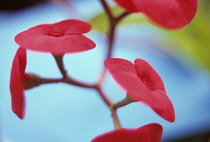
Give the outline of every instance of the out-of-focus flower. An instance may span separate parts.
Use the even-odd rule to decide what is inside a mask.
[[[111,58],[106,60],[105,61],[105,66],[116,81],[121,87],[127,91],[127,95],[132,99],[135,101],[140,101],[147,105],[152,109],[160,116],[166,120],[172,122],[175,120],[175,115],[173,106],[171,102],[166,93],[165,88],[163,82],[161,78],[155,70],[149,63],[142,59],[136,59],[133,65],[133,63],[127,60],[118,58]]]
[[[94,42],[88,38],[81,34],[88,33],[91,29],[91,25],[83,21],[77,20],[65,20],[60,22],[52,24],[44,24],[33,27],[16,35],[15,39],[16,43],[20,45],[22,47],[31,50],[43,52],[51,53],[55,55],[63,55],[66,53],[72,53],[84,51],[92,49],[96,46]]]
[[[154,22],[160,26],[170,29],[179,29],[183,27],[189,23],[193,18],[194,17],[197,10],[198,1],[196,0],[114,0],[118,5],[130,12],[141,12],[147,16],[150,20]]]
[[[25,101],[24,90],[27,90],[37,86],[41,84],[41,78],[35,75],[27,73],[25,73],[26,64],[27,62],[26,53],[26,49],[21,47],[17,50],[17,51],[15,56],[13,60],[11,71],[10,82],[10,88],[12,105],[12,109],[15,114],[21,119],[23,119],[25,115]]]
[[[126,129],[122,128],[105,133],[94,138],[91,142],[160,142],[162,136],[162,132],[163,130],[162,126],[156,123],[152,123],[143,126],[136,129]]]
[[[12,108],[13,112],[21,119],[23,119],[25,114],[25,99],[22,85],[22,81],[24,77],[26,65],[27,60],[26,59],[26,51],[25,49],[20,47],[17,51],[15,57],[14,57],[11,71],[10,82],[10,90],[11,94]]]

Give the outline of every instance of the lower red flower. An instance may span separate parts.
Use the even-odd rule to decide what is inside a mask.
[[[23,119],[25,114],[25,101],[23,89],[22,85],[22,81],[24,77],[26,65],[27,60],[26,59],[26,51],[25,49],[20,47],[17,51],[15,56],[13,60],[11,72],[10,81],[10,88],[12,105],[12,109],[15,114],[21,119]]]
[[[155,70],[149,63],[142,59],[136,59],[133,65],[133,63],[127,60],[118,58],[110,58],[105,61],[105,66],[109,71],[110,73],[120,86],[127,91],[127,95],[132,99],[135,101],[140,101],[144,103],[154,110],[157,114],[168,121],[173,122],[175,119],[175,115],[173,106],[171,102],[166,93],[165,88],[163,82],[161,78]]]
[[[129,128],[123,129],[125,128],[122,128],[105,133],[98,136],[94,138],[91,142],[160,142],[162,136],[162,132],[163,130],[162,126],[156,123],[150,123],[152,124],[148,124],[136,129]]]

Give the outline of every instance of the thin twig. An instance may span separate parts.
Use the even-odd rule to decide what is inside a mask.
[[[67,75],[66,69],[64,68],[63,61],[63,55],[58,55],[60,56],[54,55],[52,56],[54,57],[58,67],[60,71],[63,76],[64,79]]]
[[[132,99],[128,96],[127,95],[124,99],[114,104],[112,107],[116,109],[122,107],[131,103],[134,102],[133,99]]]
[[[100,96],[105,103],[109,108],[113,105],[113,103],[107,96],[107,94],[106,96],[101,87],[102,86],[96,86],[96,88],[95,88],[98,92],[100,95]]]
[[[62,82],[63,79],[59,79],[45,78],[40,78],[40,84],[46,84],[53,83],[57,83]]]
[[[123,128],[122,127],[122,126],[119,119],[116,111],[118,110],[114,108],[112,110],[111,108],[113,122],[114,124],[115,129]]]
[[[106,1],[107,0],[101,0],[101,2],[105,12],[106,12],[108,18],[110,19],[114,19],[114,16],[109,6]],[[114,20],[109,20],[112,21]]]
[[[107,34],[108,40],[108,51],[106,56],[105,59],[111,58],[112,56],[113,49],[113,45],[115,37],[115,33],[117,25],[122,19],[130,14],[129,12],[126,12],[128,11],[123,12],[117,16],[114,16],[114,15],[108,5],[105,0],[101,0],[102,5],[107,15],[109,24],[109,29]],[[98,80],[98,84],[102,84],[103,81],[105,77],[106,73],[106,69],[104,68]]]
[[[81,87],[88,88],[96,88],[96,86],[94,83],[93,85],[84,83],[82,82],[80,82],[71,78],[68,76],[66,76],[63,80],[62,82],[68,84]]]
[[[109,24],[109,27],[107,35],[108,39],[108,51],[106,56],[106,60],[107,59],[112,57],[113,49],[113,45],[115,38],[115,33],[117,25],[121,20],[129,14],[128,12],[124,12],[120,14],[117,16],[115,16],[109,7],[109,6],[106,1],[107,0],[101,0],[101,2],[107,16]],[[112,114],[113,121],[115,129],[122,128],[122,127],[119,120],[118,116],[116,112],[116,110],[118,106],[113,107],[114,105],[112,101],[102,92],[101,87],[101,86],[106,75],[106,69],[104,68],[99,78],[97,84],[100,86],[97,89],[101,97],[108,107],[109,107]],[[118,105],[122,105],[120,102]]]
[[[65,83],[70,84],[76,86],[87,88],[95,88],[95,85],[91,85],[81,82],[75,80],[69,77],[64,66],[63,59],[63,55],[58,56],[54,55],[53,55],[55,59],[57,64],[60,71],[63,76],[62,82]]]
[[[54,54],[54,57],[58,66],[59,69],[63,77],[61,81],[59,82],[61,82],[77,86],[87,88],[91,88],[96,90],[99,94],[99,95],[107,106],[109,107],[112,114],[112,116],[115,128],[117,129],[122,127],[119,120],[118,116],[116,112],[117,106],[114,106],[114,104],[103,91],[102,88],[102,84],[106,74],[106,69],[104,68],[98,80],[95,84],[92,84],[92,85],[77,81],[69,77],[64,66],[63,61],[63,56],[55,56]],[[117,25],[120,21],[121,20],[129,14],[128,12],[124,12],[118,15],[119,16],[114,16],[109,6],[106,1],[107,0],[100,0],[105,11],[107,15],[109,23],[109,29],[107,34],[108,38],[108,51],[106,56],[106,60],[107,59],[112,57],[113,45],[115,37],[115,33]],[[46,81],[47,83],[47,80]]]
[[[119,22],[124,18],[130,14],[129,12],[125,11],[123,12],[116,17],[117,24]]]

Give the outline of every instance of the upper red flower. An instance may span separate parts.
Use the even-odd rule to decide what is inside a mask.
[[[171,102],[166,93],[163,82],[158,74],[149,63],[142,59],[135,59],[134,64],[128,60],[116,58],[111,58],[106,60],[105,61],[105,66],[113,77],[119,84],[121,86],[127,91],[127,95],[131,98],[136,101],[141,101],[146,104],[150,106],[156,113],[168,121],[173,122],[175,119],[175,115],[173,106]]]
[[[82,35],[83,34],[88,32],[91,30],[91,26],[87,23],[82,21],[76,20],[65,20],[60,22],[52,24],[45,24],[36,26],[31,28],[16,35],[15,40],[17,44],[24,48],[36,51],[45,52],[51,53],[55,55],[62,55],[66,53],[71,53],[85,51],[93,48],[96,46],[94,42],[88,38]]]
[[[148,124],[136,129],[126,129],[122,128],[108,132],[98,136],[91,141],[92,142],[160,142],[162,136],[162,132],[163,130],[162,126],[156,123],[150,123],[152,124]]]
[[[26,50],[23,48],[19,48],[13,60],[12,68],[11,70],[10,85],[10,89],[12,101],[12,109],[15,114],[21,119],[23,119],[25,114],[25,100],[23,91],[22,82],[24,77],[26,65],[27,60],[26,59]]]
[[[146,15],[149,19],[159,25],[169,29],[178,29],[183,27],[191,21],[195,15],[195,14],[197,10],[198,1],[196,0],[114,0],[117,4],[125,9],[130,12],[141,12]]]

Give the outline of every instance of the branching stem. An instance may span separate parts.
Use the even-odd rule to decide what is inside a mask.
[[[122,128],[116,111],[118,107],[120,107],[124,105],[123,102],[115,103],[113,103],[113,101],[109,99],[102,89],[103,80],[104,80],[106,73],[106,69],[104,68],[99,78],[96,82],[95,84],[89,84],[78,81],[72,78],[68,75],[63,63],[63,55],[58,55],[60,56],[54,55],[53,55],[57,64],[58,67],[62,75],[62,79],[42,79],[42,84],[49,83],[61,82],[64,83],[80,87],[95,89],[98,93],[101,98],[107,106],[108,107],[109,107],[111,112],[114,124],[115,129]],[[109,28],[107,32],[108,41],[108,45],[107,52],[105,59],[111,58],[112,56],[113,49],[113,45],[115,38],[115,34],[116,28],[119,22],[129,14],[128,12],[124,12],[116,16],[113,13],[106,1],[107,0],[100,0],[108,19]],[[125,99],[124,102],[125,104]],[[126,100],[129,101],[131,100]]]
[[[54,58],[61,73],[64,79],[67,75],[67,73],[65,67],[64,69],[63,59],[63,55],[58,55],[60,56],[56,55],[53,55]]]
[[[114,15],[106,1],[107,0],[101,0],[101,3],[107,16],[108,20],[109,27],[107,35],[108,39],[108,51],[106,56],[105,59],[111,58],[112,56],[113,49],[113,45],[115,38],[115,34],[116,28],[119,22],[124,18],[130,14],[130,13],[126,11],[116,16]],[[98,80],[98,84],[102,84],[103,81],[105,77],[106,73],[106,69],[104,67],[103,70]]]
[[[122,128],[122,126],[118,117],[117,113],[117,109],[113,108],[111,110],[110,108],[112,115],[114,126],[114,128],[117,129]]]

